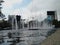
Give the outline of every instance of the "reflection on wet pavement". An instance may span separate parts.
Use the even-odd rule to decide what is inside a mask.
[[[1,41],[0,42],[1,42],[0,45],[39,45],[42,41],[46,39],[47,33],[48,32],[51,30],[25,30],[27,31],[23,30],[25,31],[13,32],[7,31],[7,34],[6,31],[4,32],[2,32],[6,35],[2,36],[0,34],[0,37]],[[1,40],[1,38],[2,38],[2,39]],[[6,33],[6,34],[5,34],[5,33]]]

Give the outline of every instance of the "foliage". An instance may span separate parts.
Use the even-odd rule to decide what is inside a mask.
[[[6,28],[11,27],[11,25],[8,21],[2,20],[4,21],[0,22],[0,29],[2,29]]]
[[[54,20],[53,21],[53,26],[54,24],[56,28],[59,28],[60,26],[60,21]]]

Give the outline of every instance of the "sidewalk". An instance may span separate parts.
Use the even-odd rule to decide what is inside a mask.
[[[41,45],[60,45],[60,29],[56,29],[58,30],[54,33],[41,43]]]

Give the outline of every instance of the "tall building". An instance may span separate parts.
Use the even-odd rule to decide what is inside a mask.
[[[22,28],[21,27],[21,16],[20,15],[16,15],[16,18],[18,29]]]
[[[47,20],[48,24],[52,25],[54,20],[58,20],[57,17],[57,12],[55,11],[47,11]]]
[[[2,7],[1,6],[2,4],[1,3],[5,2],[2,0],[0,0],[0,19],[2,19],[6,16],[1,12]]]
[[[19,29],[21,24],[21,16],[19,15],[9,15],[8,18],[8,22],[12,24],[12,28],[15,29]]]
[[[56,11],[47,11],[47,17],[48,15],[47,19],[52,21],[52,20],[56,19],[57,21],[57,15]]]

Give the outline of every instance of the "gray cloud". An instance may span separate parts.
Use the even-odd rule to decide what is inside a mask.
[[[46,15],[46,10],[47,11],[51,11],[49,10],[53,11],[57,11],[58,19],[60,20],[59,16],[60,14],[60,0],[33,0],[32,2],[28,7],[33,14],[34,11],[36,15],[36,12],[40,11],[39,12],[43,11],[41,12],[45,11],[45,13],[42,15]],[[40,15],[41,15],[41,14],[40,13]],[[44,16],[43,17],[44,19]]]
[[[22,16],[23,18],[31,19],[30,17],[35,17],[35,19],[40,21],[44,20],[47,17],[47,13],[45,12],[50,11],[50,10],[57,11],[58,18],[60,20],[60,0],[32,0],[32,2],[30,4],[29,3],[27,7],[25,7],[25,9],[20,10],[20,8],[19,9],[13,9],[13,7],[11,6],[13,3],[16,3],[16,1],[17,1],[17,3],[19,2],[20,3],[21,1],[20,2],[16,0],[16,1],[14,1],[12,2],[12,0],[11,1],[12,3],[10,4],[10,0],[9,1],[5,0],[6,2],[4,3],[4,5],[3,5],[3,10],[2,10],[4,14],[11,14],[13,12],[13,14],[17,14],[15,12],[18,12],[20,14],[22,13]],[[5,4],[5,3],[7,3]],[[6,4],[8,4],[6,5]],[[8,2],[9,2],[9,3]],[[12,11],[13,10],[13,11]]]

